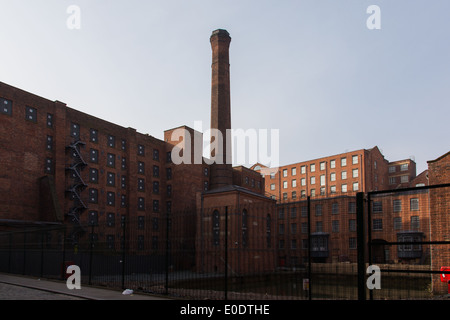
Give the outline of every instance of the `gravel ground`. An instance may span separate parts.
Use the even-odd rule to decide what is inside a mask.
[[[67,295],[64,295],[50,292],[12,285],[0,283],[0,300],[85,300],[83,299]]]

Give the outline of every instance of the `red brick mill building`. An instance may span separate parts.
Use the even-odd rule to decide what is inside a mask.
[[[71,227],[70,238],[83,237],[83,226],[91,223],[117,225],[124,218],[134,221],[149,221],[155,226],[152,230],[140,233],[139,229],[127,234],[136,238],[132,252],[165,251],[166,229],[156,226],[172,214],[171,230],[179,236],[172,247],[193,249],[194,255],[179,256],[176,263],[200,272],[224,272],[223,246],[226,242],[230,250],[228,267],[233,273],[268,272],[280,267],[296,267],[306,262],[308,251],[305,208],[307,196],[311,199],[312,258],[317,262],[356,262],[355,194],[362,192],[449,183],[449,153],[428,163],[429,170],[416,176],[415,161],[408,159],[391,162],[385,159],[378,147],[364,149],[283,166],[270,175],[258,164],[251,168],[233,167],[226,162],[210,164],[204,159],[198,163],[175,164],[172,160],[172,150],[183,145],[182,152],[190,151],[194,159],[194,137],[203,140],[202,134],[186,126],[166,130],[162,140],[78,111],[59,101],[49,100],[0,82],[0,227],[7,230],[36,226],[66,224]],[[383,198],[377,199],[373,212],[374,236],[383,241],[392,241],[403,237],[433,237],[442,240],[449,240],[448,189],[404,194],[395,199]],[[211,34],[212,60],[211,112],[211,129],[217,129],[225,135],[231,124],[229,47],[231,39],[227,31],[219,29]],[[421,248],[420,255],[403,254],[383,246],[373,254],[381,262],[422,263],[426,255],[432,256],[433,266],[450,265],[447,247]],[[97,234],[99,241],[110,242],[117,247],[120,240],[113,232]],[[226,160],[231,156],[226,146],[223,153],[211,154],[211,158]],[[388,235],[383,230],[397,230]],[[185,216],[173,213],[188,212]],[[174,132],[183,132],[174,138]],[[386,214],[395,211],[395,217]],[[226,223],[229,231],[223,232]]]

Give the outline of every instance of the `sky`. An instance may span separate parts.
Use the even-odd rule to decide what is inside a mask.
[[[210,127],[211,81],[211,49],[209,38],[213,30],[226,29],[231,35],[230,62],[232,128],[279,130],[279,163],[285,165],[355,150],[379,147],[386,159],[392,161],[412,158],[417,162],[417,175],[427,168],[427,163],[450,151],[449,95],[450,75],[450,0],[413,0],[192,0],[0,0],[0,81],[51,100],[60,100],[70,107],[122,126],[163,139],[164,130],[201,121],[204,131]],[[368,29],[367,20],[379,23],[379,29]],[[377,16],[367,8],[375,4],[380,10]],[[73,5],[79,9],[79,16],[68,10]],[[79,29],[71,27],[78,23]]]

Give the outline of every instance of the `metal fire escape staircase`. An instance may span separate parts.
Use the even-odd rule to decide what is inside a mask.
[[[72,160],[72,164],[68,167],[66,167],[66,171],[69,172],[72,179],[72,183],[66,191],[66,192],[73,201],[73,205],[67,214],[69,218],[74,225],[74,229],[71,235],[76,240],[77,235],[85,232],[80,219],[81,214],[88,208],[81,198],[81,192],[85,190],[88,185],[84,181],[81,176],[81,172],[87,165],[82,156],[80,152],[80,146],[84,146],[85,142],[77,141],[66,147],[71,153]]]

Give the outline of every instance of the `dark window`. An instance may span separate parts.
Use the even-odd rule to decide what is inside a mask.
[[[79,124],[73,123],[71,125],[71,136],[74,138],[79,139],[80,137],[80,128]]]
[[[110,206],[115,206],[115,193],[113,192],[107,192],[107,205]]]
[[[108,153],[107,156],[107,166],[114,168],[115,168],[115,155],[113,154]]]
[[[0,98],[0,113],[8,115],[12,115],[12,101],[2,98]]]
[[[31,107],[27,106],[26,105],[26,109],[25,116],[26,120],[37,123],[37,112],[36,108]]]
[[[122,175],[121,178],[121,188],[124,189],[126,188],[126,176]]]
[[[356,213],[356,202],[349,202],[348,205],[348,213]]]
[[[125,170],[126,168],[126,158],[124,157],[122,157],[121,162],[121,168]]]
[[[167,160],[166,158],[167,162],[167,163],[171,163],[172,161],[171,156],[172,152],[167,152]]]
[[[90,152],[90,161],[93,163],[98,163],[98,150],[94,149],[91,149]]]
[[[152,218],[152,228],[155,232],[156,231],[159,229],[159,222],[158,218]]]
[[[138,235],[138,250],[144,250],[144,236],[142,235]]]
[[[98,170],[94,168],[91,168],[90,170],[89,181],[92,183],[98,183]]]
[[[153,200],[153,212],[159,212],[159,200]]]
[[[108,140],[107,142],[108,146],[114,148],[115,146],[115,136],[109,135],[108,136]]]
[[[115,173],[108,172],[107,175],[107,185],[110,186],[115,186]]]
[[[145,163],[141,162],[138,162],[138,173],[141,174],[145,174]]]
[[[46,147],[47,150],[53,150],[53,137],[51,136],[47,136]]]
[[[121,207],[126,207],[126,195],[122,194],[121,197]]]
[[[107,248],[111,250],[113,250],[115,246],[114,243],[115,245],[115,236],[113,235],[107,235]]]
[[[209,187],[209,185],[208,181],[204,181],[204,191],[208,191]]]
[[[158,194],[159,194],[159,183],[158,181],[154,181],[153,184],[153,193]]]
[[[144,193],[145,189],[145,179],[141,178],[138,178],[138,191],[143,191]]]
[[[52,174],[53,172],[53,160],[51,158],[47,158],[45,162],[45,173]]]
[[[382,212],[382,202],[380,201],[376,201],[378,202],[373,202],[373,212],[376,213]]]
[[[113,213],[107,213],[107,226],[112,227],[116,226],[115,225],[115,214]]]
[[[98,190],[96,189],[89,189],[89,202],[92,203],[98,203]]]
[[[167,180],[173,179],[172,178],[172,170],[171,168],[167,168],[166,171],[166,176]]]
[[[171,197],[172,193],[172,185],[167,185],[167,196],[170,197]]]
[[[166,204],[167,214],[170,214],[171,213],[171,209],[172,203],[171,201],[167,201]]]
[[[47,116],[47,127],[52,128],[53,126],[53,114],[48,113]]]
[[[141,197],[139,197],[138,200],[138,210],[142,210],[141,211],[145,210],[145,198]]]
[[[98,143],[98,131],[95,129],[90,129],[90,141],[94,143]]]
[[[98,225],[98,212],[96,211],[90,211],[88,217],[89,222],[88,220],[89,225]]]
[[[153,151],[153,160],[159,161],[159,150],[155,149]]]
[[[145,220],[144,216],[138,216],[138,229],[144,229],[145,225]]]
[[[121,148],[124,152],[126,149],[126,140],[123,140],[122,138],[121,143]]]
[[[158,250],[158,237],[156,236],[152,236],[152,249],[156,250],[157,248]]]
[[[153,168],[153,176],[155,177],[159,177],[159,166],[154,165]]]
[[[138,145],[138,155],[143,156],[145,156],[145,147],[142,145]]]

